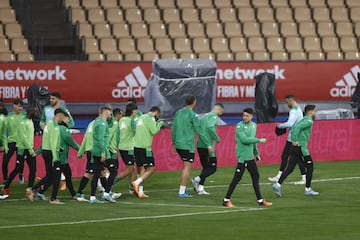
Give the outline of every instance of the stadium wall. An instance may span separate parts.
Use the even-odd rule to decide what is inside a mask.
[[[359,141],[360,143],[360,120],[327,120],[325,121],[315,121],[310,141],[309,148],[315,162],[339,160],[360,160]],[[182,163],[179,157],[171,152],[171,129],[163,129],[154,139],[153,150],[156,161],[156,171],[163,171],[178,170],[182,168]],[[257,137],[264,137],[268,139],[267,144],[258,144],[262,159],[260,164],[279,164],[280,158],[286,139],[285,135],[279,137],[275,135],[275,123],[268,123],[266,124],[258,124]],[[236,166],[235,147],[235,126],[219,126],[217,131],[221,139],[221,143],[216,144],[216,151],[218,158],[218,166]],[[73,173],[73,177],[81,177],[84,173],[86,161],[85,157],[78,159],[75,151],[71,148],[70,153],[69,160]],[[44,176],[44,165],[42,157],[38,155],[37,160],[37,176]],[[80,144],[84,134],[73,134],[75,140]],[[16,161],[14,156],[9,165],[10,172],[14,167]],[[35,146],[38,147],[41,143],[41,137],[36,135]],[[196,168],[200,167],[199,159],[197,155],[194,165]],[[119,158],[121,169],[125,168],[122,162]],[[28,173],[28,169],[25,166],[25,177]],[[0,179],[2,179],[1,172]]]

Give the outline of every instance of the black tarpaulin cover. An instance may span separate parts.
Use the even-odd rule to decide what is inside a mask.
[[[37,84],[32,84],[29,86],[28,93],[28,102],[29,106],[34,106],[36,109],[36,116],[33,120],[35,129],[35,134],[39,135],[40,133],[41,135],[42,131],[40,127],[40,120],[42,113],[44,107],[49,104],[49,101],[50,97],[48,89],[44,87]]]
[[[278,111],[278,106],[276,96],[276,90],[275,92],[276,86],[275,75],[271,73],[264,72],[256,76],[255,99],[255,106],[257,121],[257,123],[274,122],[276,115]]]
[[[144,95],[146,109],[148,110],[153,106],[159,106],[161,110],[161,118],[168,119],[173,118],[176,111],[185,106],[185,96],[189,94],[196,96],[197,100],[197,104],[194,110],[198,113],[205,113],[210,111],[215,102],[216,98],[215,89],[216,91],[216,83],[215,79],[216,73],[216,64],[213,60],[201,59],[178,59],[168,60],[158,59],[153,61],[152,74],[148,82]]]

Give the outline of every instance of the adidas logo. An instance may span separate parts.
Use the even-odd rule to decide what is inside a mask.
[[[330,91],[330,95],[333,97],[348,97],[352,96],[357,84],[357,80],[356,77],[357,75],[360,71],[360,67],[357,65],[351,68],[351,72],[346,73],[343,77],[343,79],[339,80],[335,83],[336,87],[332,88]]]
[[[119,82],[118,81],[117,88],[112,90],[112,97],[115,98],[130,98],[128,97],[142,98],[144,95],[145,88],[147,84],[148,81],[143,72],[139,66],[138,66],[134,68],[130,74],[126,75],[124,79]]]

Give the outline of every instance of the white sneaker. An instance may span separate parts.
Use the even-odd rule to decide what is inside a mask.
[[[9,197],[9,195],[0,195],[0,200],[3,200]]]
[[[302,179],[302,180],[295,182],[293,183],[296,185],[303,185],[307,182],[306,181]]]
[[[199,195],[210,195],[210,193],[209,193],[204,190],[203,191],[199,191],[198,194]]]
[[[110,194],[113,199],[117,199],[121,197],[122,195],[122,193],[110,193]]]
[[[196,178],[192,178],[191,181],[191,182],[193,186],[194,191],[197,192],[199,191],[199,182],[194,179]]]
[[[268,177],[268,179],[271,183],[272,182],[276,183],[279,179],[279,177],[277,176],[273,177]]]
[[[49,202],[50,204],[54,204],[59,205],[60,203],[60,205],[65,203],[63,202],[62,202],[58,199],[54,199],[56,200],[50,200]]]

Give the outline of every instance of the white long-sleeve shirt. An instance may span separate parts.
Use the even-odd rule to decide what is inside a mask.
[[[290,133],[293,126],[303,118],[303,113],[301,108],[297,105],[293,107],[292,107],[289,113],[289,117],[287,121],[288,122],[283,123],[278,125],[278,128],[288,128],[288,134],[287,141],[291,142],[291,133]]]

